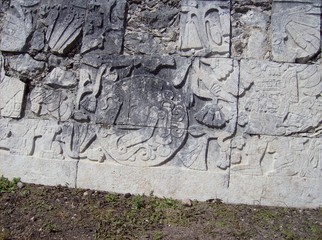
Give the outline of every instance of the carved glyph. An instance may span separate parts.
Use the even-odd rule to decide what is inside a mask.
[[[230,1],[208,1],[186,0],[182,2],[180,29],[179,48],[184,55],[195,55],[204,56],[208,55],[219,56],[229,56],[230,34]]]

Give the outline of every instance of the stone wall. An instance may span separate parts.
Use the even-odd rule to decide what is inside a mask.
[[[105,190],[122,193],[149,194],[180,199],[220,199],[224,202],[299,207],[317,207],[322,205],[322,73],[321,50],[321,0],[315,0],[204,0],[161,0],[71,0],[0,0],[0,176],[19,177],[26,182]]]

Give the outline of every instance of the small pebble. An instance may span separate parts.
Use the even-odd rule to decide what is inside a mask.
[[[84,196],[88,196],[89,194],[86,190],[83,194]]]
[[[24,187],[22,186],[24,186],[22,182],[18,182],[17,185],[17,187],[20,189]]]
[[[191,207],[192,205],[192,201],[189,199],[184,199],[186,200],[182,200],[183,207],[184,206]]]
[[[127,193],[123,196],[126,198],[132,197],[131,196],[131,194],[129,193]]]

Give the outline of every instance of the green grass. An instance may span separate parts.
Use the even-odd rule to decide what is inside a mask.
[[[17,183],[20,182],[20,178],[13,178],[13,180],[11,180],[11,181],[6,178],[2,176],[0,178],[0,193],[11,192],[15,190],[17,186]]]

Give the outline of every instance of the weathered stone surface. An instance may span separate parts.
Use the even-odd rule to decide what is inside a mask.
[[[269,29],[270,27],[270,16],[271,10],[269,2],[262,4],[264,5],[260,7],[251,3],[247,4],[243,1],[234,4],[232,15],[232,56],[239,58],[243,58],[256,59],[260,60],[269,59],[270,55],[270,49],[271,49]]]
[[[143,1],[139,4],[130,4],[127,17],[127,26],[124,39],[124,52],[129,55],[138,54],[142,54],[151,55],[169,53],[174,53],[176,49],[177,41],[179,37],[179,7],[180,1]]]
[[[235,174],[250,176],[284,177],[314,178],[319,180],[322,176],[322,138],[292,137],[259,136],[243,135],[243,137],[239,137],[233,140],[239,144],[233,144],[231,172]]]
[[[85,11],[87,2],[86,0],[68,1],[59,0],[58,2],[54,3],[50,1],[41,8],[40,16],[44,22],[44,25],[47,26],[45,38],[52,53],[63,54],[70,51],[76,41],[80,38],[85,18]]]
[[[91,51],[96,53],[113,54],[117,54],[121,52],[124,32],[125,8],[126,0],[91,0],[88,1],[86,18],[85,22],[81,52],[84,53]]]
[[[157,196],[199,200],[220,199],[225,202],[300,207],[318,207],[322,205],[322,123],[322,71],[320,47],[321,1],[221,0],[170,0],[154,1],[80,0],[70,1],[56,0],[0,1],[0,135],[0,174],[9,177],[21,177],[23,181],[52,185],[58,184],[133,194],[153,194]]]
[[[297,1],[289,1],[273,0],[272,19],[272,50],[273,60],[283,62],[305,62],[316,55],[321,51],[321,37],[320,33],[321,21],[321,0]]]
[[[0,175],[5,176],[9,178],[13,178],[19,176],[23,182],[30,183],[40,184],[52,186],[60,185],[65,186],[72,187],[76,187],[77,161],[66,160],[44,159],[23,156],[19,156],[9,155],[1,153],[0,156]]]
[[[212,56],[229,56],[230,40],[230,1],[207,1],[185,0],[181,2],[182,8],[181,10],[180,29],[179,48],[183,55]]]
[[[7,11],[5,17],[2,35],[0,42],[0,51],[21,52],[25,47],[27,43],[27,40],[30,36],[32,32],[32,16],[31,12],[25,10],[25,6],[21,6],[23,2],[16,0],[17,1],[12,1],[10,10]],[[33,1],[28,1],[27,6],[31,5],[31,6],[39,4],[39,0]]]
[[[75,95],[72,90],[64,89],[57,89],[50,86],[45,86],[39,85],[34,88],[30,94],[31,107],[31,111],[35,113],[36,115],[41,116],[45,115],[53,117],[61,121],[66,121],[72,116],[74,104]]]
[[[12,56],[7,58],[10,68],[21,75],[29,77],[34,77],[40,74],[44,71],[46,65],[44,62],[35,60],[28,54],[23,54],[25,55]]]
[[[23,106],[23,101],[25,89],[25,84],[18,79],[13,77],[10,77],[6,76],[4,66],[4,59],[0,53],[0,116],[7,117],[16,118],[20,118]]]
[[[320,205],[322,196],[320,183],[322,174],[322,142],[321,138],[286,137],[264,136],[253,136],[245,135],[234,140],[232,155],[232,163],[230,179],[230,189],[242,197],[237,200],[234,196],[229,200],[235,202],[244,201],[248,202],[251,198],[253,202],[248,203],[253,204],[276,205],[281,206],[316,206]],[[250,187],[254,191],[249,191]]]
[[[226,202],[228,201],[227,190],[228,176],[226,173],[222,174],[209,171],[205,172],[201,171],[194,171],[182,169],[175,167],[159,167],[155,168],[137,167],[127,167],[125,168],[120,165],[111,163],[101,164],[85,161],[80,161],[78,167],[77,187],[84,188],[93,188],[95,189],[121,193],[125,194],[130,192],[148,195],[152,193],[155,196],[161,197],[170,196],[177,199],[197,199],[205,201],[209,199],[214,199],[219,198]]]
[[[322,100],[321,96],[322,90],[321,71],[321,66],[317,65],[312,65],[292,64],[242,60],[241,65],[240,95],[239,120],[239,125],[245,126],[245,132],[250,134],[283,135],[293,135],[295,134],[309,136],[317,136],[321,134],[322,106]]]

